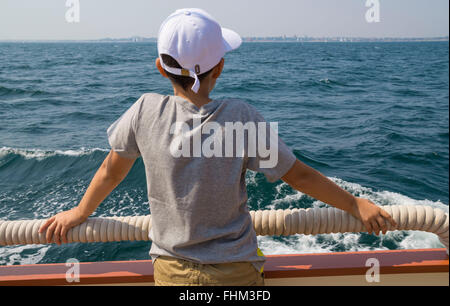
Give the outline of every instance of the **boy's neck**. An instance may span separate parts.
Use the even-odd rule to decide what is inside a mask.
[[[187,91],[181,90],[176,87],[174,87],[174,95],[177,96],[181,97],[187,100],[199,108],[200,108],[213,100],[209,98],[209,93],[203,92],[201,87],[197,94],[191,91]]]

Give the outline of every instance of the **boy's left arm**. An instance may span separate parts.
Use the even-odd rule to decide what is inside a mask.
[[[381,232],[386,233],[387,229],[386,221],[391,223],[395,228],[397,225],[395,220],[384,210],[367,199],[355,197],[351,194],[340,187],[319,172],[297,160],[292,167],[281,179],[295,189],[311,196],[312,197],[325,203],[348,212],[363,222],[368,232],[378,234]]]

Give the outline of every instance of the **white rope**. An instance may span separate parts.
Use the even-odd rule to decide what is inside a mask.
[[[309,235],[352,232],[365,232],[366,230],[362,222],[343,210],[330,207],[319,208],[276,210],[267,210],[251,211],[252,222],[257,235],[287,235],[302,234]],[[124,241],[149,241],[148,234],[151,227],[151,215],[146,216],[90,218],[85,222],[69,230],[67,234],[68,242],[101,242]],[[387,221],[388,231],[399,230],[413,230],[429,232],[436,234],[443,245],[449,250],[449,218],[447,213],[440,209],[427,206],[393,205],[394,206],[382,206],[393,218],[398,223],[395,229]],[[0,221],[0,245],[39,244],[46,244],[45,233],[38,234],[38,229],[46,220],[37,220]]]

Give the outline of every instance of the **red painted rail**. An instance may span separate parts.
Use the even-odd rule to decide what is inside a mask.
[[[416,250],[399,250],[329,253],[281,255],[268,255],[264,270],[266,279],[288,278],[297,277],[365,275],[368,269],[366,265],[367,259],[376,258],[380,264],[380,274],[449,272],[449,259],[445,249],[418,249]],[[64,285],[129,283],[134,284],[153,282],[153,268],[151,260],[138,260],[135,261],[92,262],[80,263],[80,281],[71,283],[66,281],[66,272],[71,268],[62,263],[4,266],[0,266],[0,286],[25,285]]]

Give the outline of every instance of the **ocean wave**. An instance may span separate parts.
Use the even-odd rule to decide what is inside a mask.
[[[19,94],[23,94],[27,93],[27,91],[17,88],[11,88],[0,86],[0,96],[14,95]]]
[[[376,191],[368,187],[365,187],[359,184],[345,181],[339,178],[333,177],[328,177],[331,180],[343,189],[356,196],[368,199],[381,206],[388,205],[424,205],[442,209],[448,213],[449,209],[448,202],[447,204],[440,201],[433,201],[425,199],[421,200],[413,199],[405,195],[398,193],[385,190],[380,191]],[[283,182],[276,187],[278,194],[283,195],[279,198],[277,198],[267,205],[268,208],[273,209],[285,209],[286,203],[289,209],[298,208],[319,207],[323,207],[328,205],[320,201],[313,200],[310,206],[306,206],[299,202],[309,196],[298,191],[287,192],[282,192],[283,187],[288,187],[289,185]]]
[[[294,235],[287,237],[266,236],[262,237],[258,237],[258,243],[261,250],[267,255],[280,254],[288,254],[361,251],[376,250],[402,249],[438,248],[443,247],[436,235],[431,233],[416,231],[393,231],[380,236],[369,235],[366,233],[340,233],[316,235]],[[438,201],[431,201],[426,199],[420,200],[411,198],[405,195],[385,190],[377,191],[359,184],[350,182],[334,177],[328,177],[342,188],[356,196],[368,199],[380,206],[393,205],[423,205],[441,209],[448,213],[449,209],[448,204]],[[286,209],[316,207],[325,207],[329,205],[317,200],[309,201],[310,205],[305,205],[305,200],[308,196],[300,192],[294,191],[294,193],[286,193],[281,197],[272,201],[271,203],[267,205],[267,209]],[[289,185],[282,183],[276,187],[280,194],[283,194],[282,189]]]
[[[286,237],[282,237],[260,236],[257,238],[259,247],[265,255],[288,254],[323,253],[334,252],[350,252],[380,250],[409,249],[443,248],[444,247],[440,242],[437,236],[431,233],[415,231],[393,231],[379,236],[375,236],[362,233],[338,233],[322,235],[294,235]]]
[[[428,97],[428,94],[422,91],[417,90],[413,89],[405,88],[401,88],[403,89],[393,90],[393,94],[402,97]]]
[[[8,246],[0,248],[0,265],[15,265],[36,264],[40,262],[47,252],[51,246],[49,245],[25,245],[21,246]]]
[[[380,236],[376,236],[365,233],[340,233],[316,235],[262,236],[257,237],[260,249],[267,255],[278,254],[293,254],[379,250],[402,249],[437,248],[442,246],[436,236],[430,233],[411,231],[394,231]],[[72,208],[81,197],[88,184],[87,180],[74,182],[60,182],[39,196],[34,190],[28,195],[21,192],[15,201],[22,208],[20,213],[14,205],[3,212],[0,208],[0,215],[9,219],[23,218],[24,212],[32,218],[46,218],[57,212]],[[138,187],[134,181],[124,184],[108,198],[96,212],[94,216],[139,215],[148,213],[148,205],[143,178],[138,179],[143,185]],[[64,252],[76,252],[81,260],[94,261],[98,259],[95,255],[81,253],[87,246],[80,245],[60,246],[15,246],[4,248],[0,253],[0,264],[22,264],[39,263],[45,260],[47,251],[51,250],[51,261],[60,260],[57,256],[63,256]],[[379,205],[427,205],[448,211],[448,205],[439,201],[421,200],[411,198],[401,194],[385,190],[378,191],[360,184],[346,181],[335,177],[329,177],[338,185],[356,196],[367,198]],[[260,209],[266,209],[320,207],[327,205],[311,198],[308,205],[304,205],[304,201],[308,196],[300,192],[294,191],[285,183],[278,183],[273,185],[274,200],[269,202],[259,199]],[[257,191],[266,188],[266,182],[262,181],[260,175],[251,171],[246,178],[247,185]],[[96,246],[99,252],[109,252],[113,249],[119,253],[119,244],[104,244]],[[145,257],[148,250],[148,245],[135,244],[139,256]],[[67,156],[84,154],[85,150],[69,151],[63,151]],[[14,198],[10,193],[7,199],[0,195],[0,200],[7,201]],[[250,199],[257,193],[249,190]],[[60,248],[62,252],[56,251],[52,248]]]
[[[306,79],[295,81],[295,84],[301,88],[308,89],[328,89],[345,88],[354,89],[353,87],[349,87],[347,83],[327,78],[316,79],[310,78],[311,79]]]
[[[51,93],[49,92],[36,89],[30,89],[12,88],[1,86],[0,87],[0,97],[19,96],[27,96],[37,98],[35,97],[46,96],[51,95]]]
[[[82,156],[91,154],[95,152],[109,152],[109,149],[95,148],[85,148],[66,150],[53,150],[31,149],[25,149],[6,147],[2,147],[0,150],[0,159],[8,155],[13,155],[20,156],[26,159],[34,159],[41,160],[45,159],[49,157],[58,156],[72,156],[70,157]]]
[[[278,238],[280,237],[260,236],[258,238],[258,245],[259,247],[265,255],[290,254],[321,253],[341,251],[351,252],[358,251],[367,251],[373,249],[371,246],[362,246],[359,244],[360,234],[354,233],[346,233],[344,234],[338,234],[318,235],[314,236],[310,235],[291,235],[293,236]]]

